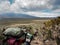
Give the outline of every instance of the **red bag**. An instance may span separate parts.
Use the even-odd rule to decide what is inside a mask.
[[[13,45],[16,39],[15,38],[11,38],[7,40],[7,41],[9,45]]]

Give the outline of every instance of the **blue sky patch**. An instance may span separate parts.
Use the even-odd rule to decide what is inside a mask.
[[[9,0],[10,4],[13,4],[14,2],[14,0]]]

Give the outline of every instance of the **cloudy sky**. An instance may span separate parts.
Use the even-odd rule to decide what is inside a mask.
[[[17,13],[23,14],[27,14],[32,16],[41,17],[53,17],[60,16],[60,0],[0,0],[0,12],[1,14],[8,13],[14,13],[19,14]]]

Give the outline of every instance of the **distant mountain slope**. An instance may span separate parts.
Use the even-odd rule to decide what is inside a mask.
[[[11,13],[6,13],[4,14],[0,14],[0,18],[38,18],[36,17],[25,14],[21,14]]]
[[[26,14],[22,14],[12,13],[2,13],[4,14],[0,14],[0,19],[7,18],[28,18],[32,19],[30,18],[37,19],[46,19],[57,18],[55,17],[37,17]]]

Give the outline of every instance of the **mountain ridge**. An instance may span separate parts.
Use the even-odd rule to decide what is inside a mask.
[[[0,18],[36,18],[38,17],[28,15],[26,14],[22,14],[10,13],[6,13],[4,14],[0,14]]]

